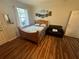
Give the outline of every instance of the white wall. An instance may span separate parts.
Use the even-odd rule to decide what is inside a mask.
[[[30,23],[33,23],[32,19],[34,19],[32,16],[33,12],[32,11],[33,7],[30,5],[25,4],[17,1],[9,0],[1,0],[0,3],[0,11],[9,15],[10,16],[10,20],[16,24],[16,20],[18,19],[16,7],[23,8],[28,10]]]
[[[5,43],[14,39],[15,37],[16,39],[16,28],[15,17],[13,9],[13,4],[11,0],[1,0],[0,3],[0,12],[4,14],[8,14],[10,18],[11,22],[15,23],[13,24],[6,24],[5,27],[6,25],[6,30],[2,30],[5,31],[3,33],[5,36],[3,36],[7,38],[5,40],[1,39],[2,41],[0,43],[1,44]],[[2,18],[2,20],[3,20],[3,19]],[[2,26],[3,26],[3,25],[2,24]],[[5,34],[6,32],[6,35]]]
[[[8,34],[9,39],[4,42],[10,41],[10,39],[12,39],[17,36],[17,14],[16,16],[17,12],[16,14],[16,9],[14,8],[19,7],[23,8],[28,9],[29,13],[30,12],[29,14],[30,18],[29,16],[30,22],[31,23],[33,22],[31,20],[33,19],[31,13],[32,13],[31,9],[32,10],[31,8],[33,8],[29,5],[28,5],[21,3],[17,1],[9,0],[1,0],[0,3],[0,12],[2,12],[4,14],[8,14],[10,18],[11,22],[15,23],[13,24],[8,24],[8,30],[9,30],[11,31],[8,31],[7,36]]]
[[[52,11],[52,16],[50,16],[46,18],[49,22],[49,24],[62,25],[64,28],[65,29],[69,18],[70,12],[73,10],[79,10],[79,0],[58,0],[60,1],[57,0],[52,2],[46,2],[38,4],[40,5],[35,6],[35,12],[40,9],[46,9]]]
[[[25,9],[29,12],[28,13],[30,24],[34,23],[33,22],[32,18],[33,19],[34,19],[32,15],[33,13],[32,9],[33,11],[33,7],[30,5],[25,4],[18,1],[14,1],[14,6],[17,19],[16,17],[17,21],[18,20],[18,16],[16,8],[17,7]]]
[[[9,15],[12,22],[14,22],[15,18],[13,10],[13,4],[11,0],[1,0],[0,3],[0,11]]]

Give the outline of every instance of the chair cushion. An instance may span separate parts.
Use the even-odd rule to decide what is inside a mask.
[[[46,31],[46,34],[55,36],[62,37],[63,37],[64,33],[63,28],[62,30],[62,26],[58,25],[49,25],[49,26]]]

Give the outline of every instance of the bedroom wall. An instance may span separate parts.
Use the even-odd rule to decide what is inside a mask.
[[[13,4],[11,0],[1,0],[0,3],[0,12],[4,14],[8,14],[10,18],[11,22],[13,22],[13,24],[9,24],[5,25],[6,27],[6,31],[2,34],[7,33],[5,36],[8,37],[4,40],[0,39],[1,40],[2,40],[0,43],[0,45],[7,42],[12,40],[16,38],[17,37],[16,34],[16,28],[15,17],[13,9]]]
[[[49,24],[62,25],[65,30],[70,14],[70,12],[73,10],[79,10],[79,0],[58,0],[60,1],[57,0],[52,2],[49,2],[45,3],[47,2],[43,3],[38,4],[40,5],[35,6],[35,10],[33,11],[37,12],[35,11],[42,9],[46,9],[52,11],[52,16],[50,16],[44,19],[47,19],[49,22]],[[35,18],[37,19],[36,16]]]
[[[14,7],[16,15],[17,22],[19,25],[18,20],[19,22],[17,11],[16,9],[17,7],[25,9],[28,11],[29,21],[31,25],[33,23],[33,19],[34,19],[32,15],[33,13],[32,9],[33,11],[33,6],[19,2],[20,1],[14,1]]]
[[[29,10],[33,10],[29,8],[33,8],[32,7],[25,4],[21,3],[17,1],[9,0],[1,0],[0,3],[0,12],[2,12],[4,14],[8,14],[10,18],[11,22],[13,22],[13,24],[8,24],[8,29],[11,31],[8,31],[7,35],[9,38],[10,39],[3,41],[5,42],[0,43],[0,45],[9,41],[17,37],[18,36],[17,33],[18,35],[17,26],[17,16],[16,13],[17,15],[16,10],[15,8],[17,7],[15,6],[20,7],[27,9],[28,7],[28,9],[30,13],[29,12],[30,17],[29,20],[30,18],[30,23],[32,23],[31,19],[32,19],[31,13],[33,12]]]

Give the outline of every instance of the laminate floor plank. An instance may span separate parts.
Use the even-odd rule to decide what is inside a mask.
[[[38,45],[26,40],[27,39],[23,39],[19,37],[16,39],[12,41],[6,43],[0,46],[0,59],[79,59],[79,39],[74,38],[65,36],[62,38],[55,37],[53,36],[47,36],[49,35],[45,36],[44,40]]]

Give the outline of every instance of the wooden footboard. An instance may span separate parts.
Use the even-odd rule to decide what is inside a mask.
[[[41,41],[41,36],[40,36],[38,31],[33,33],[31,33],[25,32],[20,29],[19,30],[21,38],[22,37],[33,42],[38,43]]]

